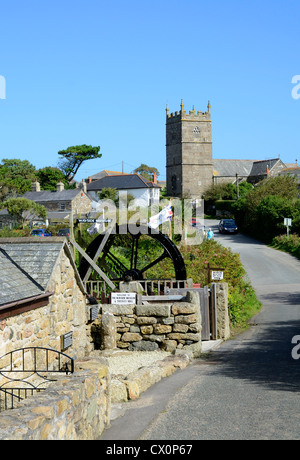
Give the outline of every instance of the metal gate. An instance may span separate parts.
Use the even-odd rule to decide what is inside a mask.
[[[17,403],[38,392],[45,390],[48,384],[55,381],[51,373],[74,373],[74,360],[65,354],[52,349],[40,347],[28,347],[26,348],[18,349],[8,353],[0,357],[0,412],[4,410],[13,409]]]
[[[200,300],[200,309],[202,326],[201,337],[201,341],[216,340],[217,338],[217,325],[216,292],[216,283],[212,283],[210,289],[207,285],[202,288],[185,288],[171,289],[167,288],[165,292],[166,294],[175,295],[184,295],[188,291],[194,291],[198,292]]]

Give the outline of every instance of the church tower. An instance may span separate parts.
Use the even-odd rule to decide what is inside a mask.
[[[208,107],[206,112],[195,112],[195,108],[187,113],[184,109],[183,101],[181,101],[181,112],[169,113],[168,105],[166,109],[166,143],[167,195],[185,198],[201,198],[203,193],[212,183],[213,172],[212,155],[212,144],[210,102],[208,102]]]

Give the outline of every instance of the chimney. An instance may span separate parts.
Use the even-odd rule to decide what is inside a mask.
[[[83,178],[82,181],[79,185],[79,188],[86,193],[87,193],[87,184],[84,180]]]
[[[266,170],[266,174],[269,175],[269,167],[267,166]]]
[[[32,191],[35,192],[40,192],[40,184],[36,179],[35,182],[32,183]]]
[[[91,177],[89,175],[88,180],[89,185],[92,181]]]
[[[64,190],[64,184],[60,181],[57,185],[57,192],[60,192]]]
[[[154,172],[153,175],[153,183],[156,184],[157,184],[157,173]]]

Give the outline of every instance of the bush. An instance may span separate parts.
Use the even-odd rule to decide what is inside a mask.
[[[270,242],[273,238],[281,233],[284,227],[284,217],[292,217],[294,213],[294,205],[292,201],[287,198],[276,195],[271,195],[262,199],[257,208],[255,214],[258,228],[257,229],[258,235],[261,239],[265,241]]]
[[[236,220],[239,227],[242,231],[268,243],[272,242],[272,238],[280,234],[283,228],[283,221],[284,217],[289,217],[296,220],[300,225],[300,204],[298,198],[298,190],[297,183],[294,177],[288,175],[286,176],[280,176],[273,178],[269,178],[257,184],[255,188],[246,196],[237,201],[233,206]]]
[[[234,253],[230,249],[223,246],[215,240],[206,240],[201,245],[189,246],[181,245],[180,250],[185,262],[187,273],[187,278],[192,278],[194,283],[200,283],[202,287],[208,284],[208,265],[212,268],[220,268],[224,269],[224,282],[228,282],[229,296],[229,307],[232,327],[236,329],[243,328],[251,317],[258,312],[261,306],[250,283],[247,280],[247,276],[238,254]],[[173,276],[173,274],[170,261],[164,267],[160,267],[159,272],[156,270],[153,277],[159,277],[167,279]]]
[[[277,249],[279,249],[289,253],[300,259],[300,237],[296,234],[291,234],[288,238],[287,235],[281,235],[274,238],[272,242],[272,246]]]
[[[3,227],[0,231],[0,238],[4,238],[21,237],[26,237],[30,235],[31,229],[28,227],[23,228],[25,229],[16,228],[18,229],[11,229],[7,227]]]

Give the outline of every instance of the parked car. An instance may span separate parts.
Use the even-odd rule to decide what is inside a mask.
[[[63,229],[59,229],[57,233],[57,236],[70,236],[70,229],[68,228],[61,228]]]
[[[222,219],[219,223],[218,227],[220,233],[236,233],[238,232],[238,228],[234,220],[232,219]]]
[[[33,236],[39,236],[44,237],[51,236],[51,233],[44,229],[35,229],[31,231],[30,235]]]

